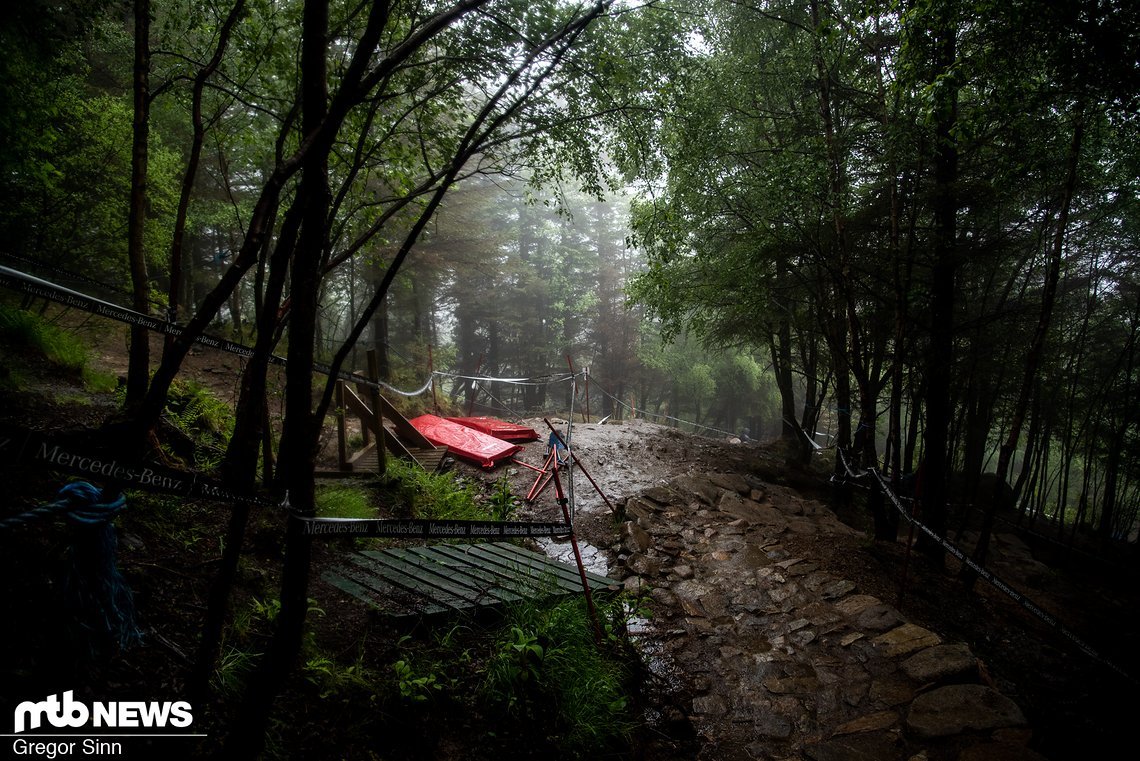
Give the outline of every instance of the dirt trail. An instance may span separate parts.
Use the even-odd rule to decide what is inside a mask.
[[[804,476],[766,447],[695,437],[635,419],[618,425],[574,424],[572,442],[576,456],[621,515],[615,516],[582,473],[574,475],[575,526],[597,570],[648,594],[654,617],[637,632],[653,675],[648,721],[656,738],[644,757],[653,761],[689,759],[918,759],[954,761],[1066,759],[1081,749],[1114,747],[1114,715],[1124,727],[1123,711],[1097,694],[1089,664],[991,589],[964,590],[951,570],[935,570],[905,556],[905,544],[870,543],[863,514],[844,515],[846,524],[819,499],[822,475]],[[1005,576],[1033,588],[1035,598],[1055,610],[1067,604],[1059,576],[1050,572],[1014,533],[1000,532],[990,561]],[[547,425],[537,419],[522,421],[544,434],[518,455],[524,462],[543,463]],[[528,516],[550,520],[557,510],[551,488],[526,509]],[[531,469],[507,466],[516,494],[527,494],[537,475]],[[567,557],[568,547],[553,546],[547,551]]]

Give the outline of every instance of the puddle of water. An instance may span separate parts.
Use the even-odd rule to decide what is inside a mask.
[[[579,539],[577,543],[581,554],[584,567],[588,572],[603,576],[607,576],[609,569],[609,564],[604,552],[586,542]],[[577,567],[577,563],[571,541],[559,542],[551,538],[537,538],[537,542],[547,556],[560,562]]]

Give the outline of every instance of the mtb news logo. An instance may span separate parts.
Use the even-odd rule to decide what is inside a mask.
[[[73,698],[74,691],[68,690],[61,695],[51,695],[41,701],[25,701],[17,705],[14,714],[14,731],[16,735],[43,727],[45,722],[56,728],[164,728],[171,727],[180,729],[188,727],[193,723],[192,707],[187,701],[128,701],[84,703]]]

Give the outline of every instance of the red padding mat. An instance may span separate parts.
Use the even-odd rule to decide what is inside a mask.
[[[490,417],[482,416],[474,417],[448,417],[447,420],[451,421],[502,440],[514,442],[526,442],[540,439],[539,433],[532,428],[525,426],[511,423]]]
[[[425,414],[408,421],[426,438],[437,446],[446,446],[451,454],[476,463],[485,468],[492,468],[498,461],[509,458],[521,450],[520,446],[504,441],[471,428],[435,415]]]

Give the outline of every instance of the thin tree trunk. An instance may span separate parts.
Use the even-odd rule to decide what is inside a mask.
[[[149,81],[150,61],[149,41],[150,13],[150,0],[135,0],[134,6],[133,125],[130,204],[128,219],[128,254],[132,284],[134,309],[143,314],[149,314],[149,279],[147,271],[145,247],[145,222],[148,200]],[[150,372],[149,332],[144,326],[132,325],[130,331],[130,346],[126,392],[126,403],[130,407],[141,401],[146,393]]]
[[[212,58],[195,76],[191,97],[192,142],[177,208],[171,243],[168,301],[168,320],[177,321],[182,290],[183,268],[183,251],[185,240],[185,231],[188,209],[200,161],[205,133],[202,111],[202,96],[206,83],[216,70],[224,55],[234,26],[244,12],[245,0],[237,0],[218,32],[218,41]]]
[[[1070,209],[1077,181],[1077,173],[1084,129],[1084,115],[1079,104],[1075,108],[1075,121],[1072,138],[1067,156],[1066,176],[1045,278],[1040,316],[1027,355],[1022,381],[1011,419],[1009,434],[1000,449],[996,472],[998,488],[1005,482],[1013,454],[1016,449],[1028,407],[1032,388],[1040,366],[1055,304]],[[979,565],[984,565],[999,496],[995,493],[993,501],[986,513],[973,557]],[[964,578],[969,584],[975,580],[974,572],[964,572]]]
[[[327,239],[327,214],[332,200],[328,185],[328,155],[331,143],[321,149],[310,153],[304,162],[298,194],[304,206],[292,277],[285,421],[280,450],[280,470],[292,510],[286,527],[285,552],[277,627],[269,648],[247,691],[236,729],[227,744],[227,752],[238,758],[256,758],[261,752],[272,706],[299,654],[307,611],[312,539],[304,533],[300,517],[315,514],[314,497],[315,444],[320,421],[314,418],[312,406],[314,346],[317,324],[322,261]],[[310,0],[305,3],[302,22],[301,71],[302,129],[305,136],[316,135],[327,116],[327,90],[328,0]]]

